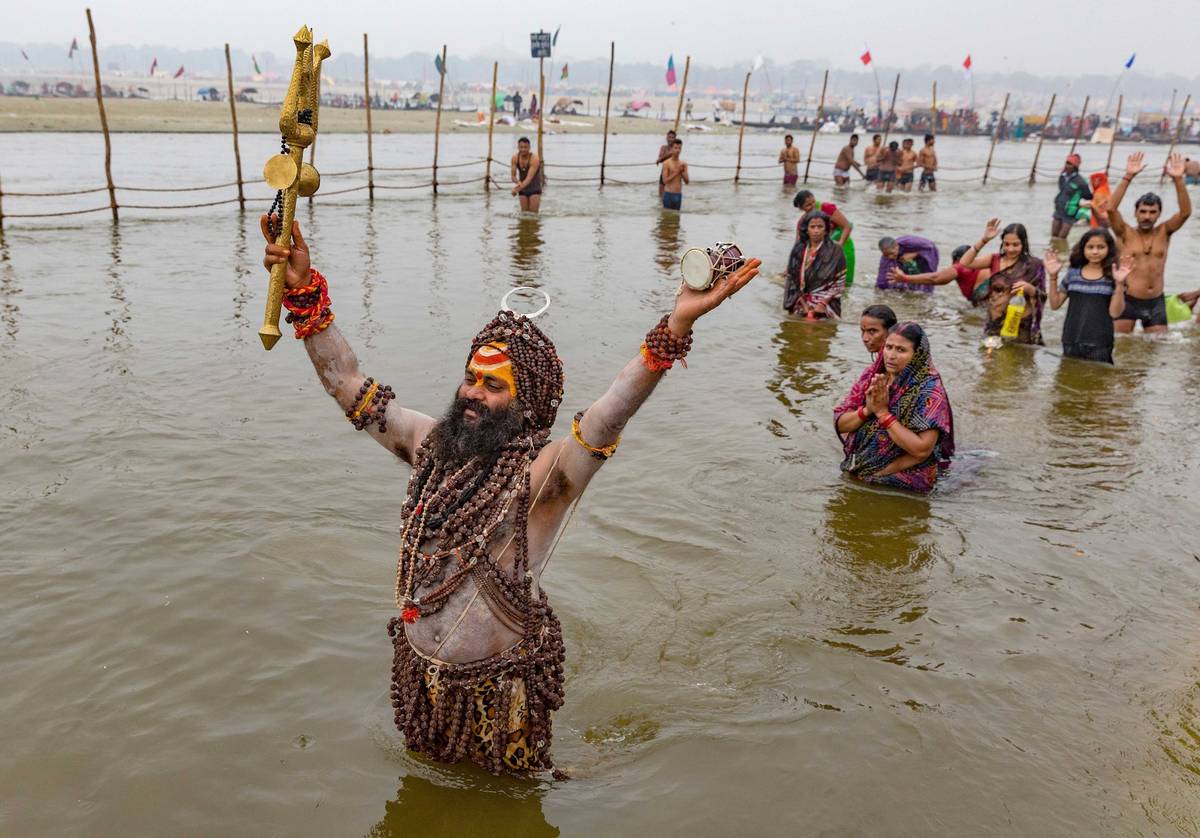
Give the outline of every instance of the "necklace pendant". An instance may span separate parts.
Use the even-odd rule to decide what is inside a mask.
[[[421,616],[419,609],[415,606],[409,605],[402,610],[401,617],[404,622],[410,624],[415,623]]]

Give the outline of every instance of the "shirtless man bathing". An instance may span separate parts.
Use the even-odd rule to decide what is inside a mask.
[[[922,168],[919,185],[919,190],[923,191],[927,188],[931,191],[937,191],[936,179],[937,157],[934,147],[935,143],[935,136],[927,133],[924,137],[924,145],[918,153],[917,160],[917,165]]]
[[[683,141],[677,138],[672,141],[672,153],[664,161],[662,167],[662,176],[664,191],[662,195],[662,208],[678,211],[681,209],[683,185],[689,183],[688,165],[680,159]]]
[[[785,146],[779,153],[778,163],[782,164],[784,169],[783,182],[784,186],[793,186],[797,184],[798,178],[798,164],[801,158],[800,150],[793,145],[794,140],[793,135],[789,134],[784,137]]]
[[[1129,156],[1125,173],[1109,201],[1108,214],[1110,226],[1122,253],[1134,255],[1134,267],[1127,280],[1125,311],[1113,321],[1117,333],[1132,333],[1137,321],[1141,321],[1144,331],[1149,334],[1166,333],[1168,324],[1164,293],[1164,274],[1170,238],[1191,215],[1191,200],[1184,181],[1184,160],[1181,154],[1171,154],[1166,165],[1166,173],[1174,183],[1178,204],[1178,211],[1165,221],[1158,223],[1162,213],[1162,198],[1149,191],[1136,200],[1134,212],[1135,226],[1129,226],[1118,209],[1129,185],[1146,166],[1143,153],[1138,152]]]
[[[864,152],[864,163],[866,170],[864,177],[868,184],[876,182],[879,176],[878,163],[878,156],[887,150],[882,145],[882,135],[875,133],[872,137],[872,143]]]
[[[854,169],[865,178],[863,170],[855,159],[855,149],[859,140],[859,134],[852,134],[847,145],[841,149],[834,165],[833,173],[835,184],[841,186],[847,185],[850,180],[850,168]]]
[[[512,157],[510,165],[511,180],[515,184],[511,193],[518,197],[521,210],[534,213],[539,213],[543,182],[541,161],[536,152],[532,152],[529,138],[521,137],[518,142],[518,151]]]
[[[673,154],[673,144],[677,133],[673,130],[668,130],[664,144],[659,149],[656,161],[656,165],[662,166],[665,161]],[[664,183],[661,170],[658,185],[659,196],[661,200],[664,190]]]
[[[911,192],[914,176],[914,172],[918,159],[918,153],[913,149],[914,142],[911,138],[907,138],[902,141],[898,183],[901,190],[905,192]]]

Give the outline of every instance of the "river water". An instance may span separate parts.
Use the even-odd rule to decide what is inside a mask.
[[[873,242],[880,234],[923,233],[948,250],[979,235],[988,216],[1028,223],[1036,251],[1046,247],[1053,186],[949,183],[938,194],[878,196],[856,189],[833,196],[856,225],[860,269],[845,310],[883,301],[926,326],[955,411],[961,456],[933,497],[913,499],[845,481],[830,412],[868,361],[854,321],[823,327],[782,321],[780,281],[797,213],[777,184],[694,184],[679,216],[659,213],[653,186],[591,187],[559,172],[537,218],[521,218],[508,194],[464,186],[385,193],[372,206],[361,192],[330,198],[299,214],[343,329],[368,372],[393,385],[404,405],[436,413],[450,400],[470,339],[513,283],[543,287],[555,301],[544,322],[567,365],[567,394],[557,433],[605,387],[672,299],[682,249],[731,238],[765,261],[764,277],[700,324],[689,369],[671,372],[629,427],[620,452],[593,483],[543,579],[565,627],[568,701],[556,718],[555,759],[576,777],[567,783],[498,780],[470,767],[439,767],[405,753],[388,702],[392,581],[406,468],[348,426],[290,337],[267,355],[257,340],[265,282],[256,217],[270,202],[260,185],[245,216],[228,206],[177,213],[127,211],[117,226],[103,213],[48,221],[11,219],[0,243],[0,758],[0,834],[9,835],[987,835],[1194,835],[1200,833],[1200,555],[1189,514],[1200,489],[1195,427],[1200,387],[1200,338],[1189,325],[1160,340],[1118,339],[1115,369],[1060,358],[1062,312],[1046,314],[1046,349],[979,350],[981,319],[948,287],[931,297],[875,292]],[[232,157],[227,136],[115,136],[118,182],[200,184],[228,179]],[[94,187],[103,149],[92,135],[0,135],[5,192]],[[1200,221],[1192,220],[1172,241],[1167,291],[1195,286]],[[378,137],[377,165],[416,165],[428,160],[431,137]],[[322,137],[318,163],[330,172],[362,166],[363,138]],[[547,137],[551,161],[595,161],[600,136]],[[687,138],[685,159],[729,163],[731,137]],[[981,166],[986,140],[941,140],[944,164]],[[612,137],[610,160],[654,159],[657,137]],[[5,198],[6,213],[105,204],[103,193],[53,202]],[[1021,178],[1034,146],[1014,143],[996,150],[1004,178]],[[482,157],[482,137],[443,138],[444,161]],[[748,164],[771,164],[779,137],[747,135]],[[262,135],[241,142],[249,170],[277,148]],[[1086,172],[1105,150],[1084,147]],[[1046,146],[1051,174],[1065,149]]]

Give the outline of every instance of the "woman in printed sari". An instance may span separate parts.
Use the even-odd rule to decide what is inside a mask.
[[[846,263],[842,248],[829,238],[832,226],[830,217],[818,209],[805,215],[802,221],[803,234],[794,244],[788,261],[784,300],[784,307],[789,313],[809,319],[839,319],[841,312],[841,297],[845,289]]]
[[[963,254],[960,264],[968,268],[981,269],[972,298],[973,303],[987,307],[984,336],[1000,335],[1009,302],[1018,291],[1023,292],[1026,304],[1018,335],[1012,342],[1036,345],[1044,345],[1040,328],[1047,293],[1045,270],[1042,261],[1031,255],[1026,228],[1017,222],[1002,229],[1000,251],[990,256],[980,255],[984,247],[1000,231],[1000,220],[993,218],[988,222],[984,235]]]
[[[889,333],[882,352],[862,374],[847,396],[834,410],[835,428],[843,444],[845,457],[841,465],[842,471],[862,481],[922,493],[930,492],[943,469],[947,466],[955,450],[952,412],[949,400],[938,373],[932,362],[928,340],[921,325],[909,322],[895,325]]]

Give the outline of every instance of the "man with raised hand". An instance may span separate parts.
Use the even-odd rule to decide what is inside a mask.
[[[1165,221],[1159,223],[1162,213],[1162,198],[1154,192],[1147,192],[1135,201],[1134,226],[1127,224],[1118,209],[1129,185],[1146,166],[1142,151],[1129,156],[1125,173],[1109,201],[1108,214],[1109,224],[1123,254],[1131,254],[1134,258],[1134,268],[1127,280],[1125,309],[1113,323],[1118,333],[1132,333],[1138,320],[1147,334],[1159,334],[1167,331],[1168,321],[1164,293],[1165,266],[1171,237],[1191,215],[1191,200],[1184,181],[1184,160],[1181,154],[1171,154],[1164,169],[1174,183],[1179,209]]]

